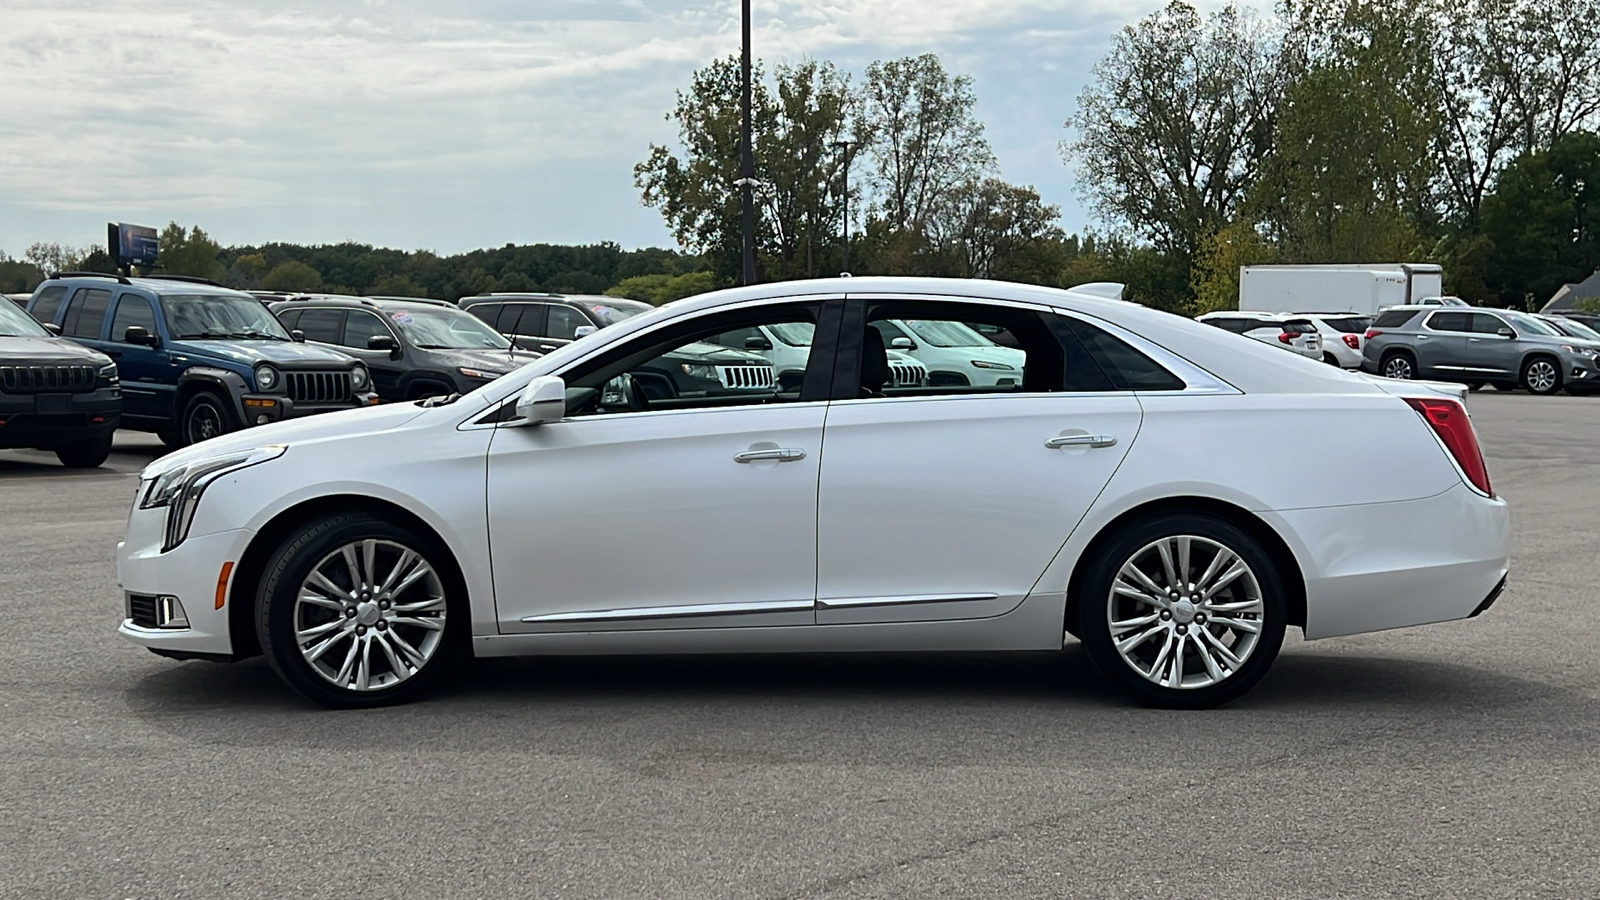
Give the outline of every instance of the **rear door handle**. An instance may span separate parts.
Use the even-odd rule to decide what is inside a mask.
[[[805,458],[806,454],[803,450],[794,448],[769,448],[771,449],[749,450],[736,454],[734,460],[739,463],[748,463],[757,461],[774,460],[781,462],[797,461]]]
[[[1045,442],[1045,446],[1050,449],[1079,446],[1094,448],[1101,448],[1110,447],[1116,444],[1116,438],[1109,435],[1074,434],[1054,437]]]

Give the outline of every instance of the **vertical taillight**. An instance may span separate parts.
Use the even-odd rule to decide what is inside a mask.
[[[1289,332],[1283,332],[1278,335],[1278,340],[1284,344],[1291,344],[1294,336],[1294,334]]]
[[[1351,350],[1360,350],[1360,339],[1357,335],[1351,334],[1345,334],[1341,336],[1343,341]]]
[[[1485,462],[1474,429],[1463,405],[1458,400],[1443,398],[1414,398],[1405,398],[1406,402],[1422,416],[1452,455],[1470,483],[1485,494],[1493,495]]]

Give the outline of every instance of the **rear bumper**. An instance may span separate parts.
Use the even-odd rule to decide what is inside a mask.
[[[0,448],[54,448],[85,439],[105,439],[118,427],[122,403],[119,388],[104,388],[93,392],[66,395],[69,399],[52,399],[46,402],[43,397],[58,397],[62,395],[0,395]]]
[[[1509,510],[1502,499],[1484,497],[1462,484],[1434,497],[1406,502],[1285,511],[1274,514],[1299,546],[1294,549],[1300,561],[1307,594],[1306,638],[1314,639],[1467,618],[1485,610],[1507,577],[1510,542]]]

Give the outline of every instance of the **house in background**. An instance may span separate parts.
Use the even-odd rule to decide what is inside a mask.
[[[1577,309],[1577,301],[1584,298],[1600,299],[1600,269],[1580,283],[1563,285],[1540,310],[1544,313],[1552,313]]]

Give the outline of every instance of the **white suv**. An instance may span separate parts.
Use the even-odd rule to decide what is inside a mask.
[[[1352,313],[1307,313],[1302,315],[1317,327],[1320,334],[1324,361],[1345,369],[1359,369],[1362,363],[1365,338],[1364,334],[1371,324],[1370,317]]]
[[[1238,311],[1224,311],[1204,314],[1197,317],[1197,321],[1269,344],[1279,345],[1293,352],[1320,361],[1324,359],[1322,338],[1317,326],[1307,317],[1258,312]]]
[[[921,363],[927,369],[927,386],[968,386],[1001,387],[1021,385],[1026,354],[1018,349],[1000,346],[966,325],[956,321],[879,320],[869,324],[881,334],[890,354],[892,368],[894,352],[901,352]]]

